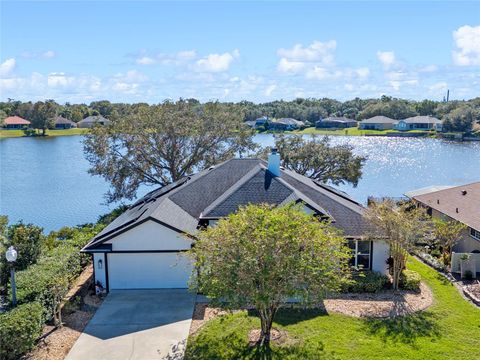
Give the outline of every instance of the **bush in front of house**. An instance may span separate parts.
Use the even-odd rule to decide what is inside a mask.
[[[26,304],[22,304],[11,310],[0,315],[0,360],[10,360],[17,359],[32,348],[42,332],[44,318],[42,305],[36,302]]]
[[[372,271],[364,271],[362,272],[358,272],[353,274],[351,279],[348,280],[343,287],[342,292],[359,293],[375,293],[385,289],[389,286],[390,282],[388,277],[378,272]]]
[[[69,286],[83,270],[90,260],[88,254],[79,253],[79,251],[93,236],[99,230],[93,227],[86,227],[82,229],[78,229],[71,239],[63,240],[59,241],[57,245],[43,254],[40,258],[37,263],[24,270],[17,273],[17,297],[19,303],[39,302],[44,308],[46,321],[51,319],[61,298],[66,295]]]
[[[400,288],[406,290],[417,291],[417,293],[420,289],[421,276],[416,272],[412,270],[408,270],[406,269],[402,271],[400,278]]]

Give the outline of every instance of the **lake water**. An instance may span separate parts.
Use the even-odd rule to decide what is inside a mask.
[[[82,137],[77,136],[45,138],[13,138],[0,140],[0,214],[7,214],[12,222],[22,219],[43,226],[47,232],[66,225],[74,225],[95,221],[99,215],[108,211],[109,207],[103,204],[103,195],[109,187],[101,178],[90,176],[87,172],[89,166],[83,155]],[[397,197],[410,190],[432,185],[457,185],[480,180],[480,142],[462,143],[431,139],[372,137],[332,137],[333,144],[348,143],[354,146],[355,152],[368,157],[361,180],[356,188],[346,185],[338,186],[357,200],[365,203],[368,196],[390,196]],[[256,135],[256,141],[263,145],[273,145],[272,135]]]

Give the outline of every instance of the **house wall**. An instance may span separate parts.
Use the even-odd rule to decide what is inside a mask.
[[[105,287],[106,289],[106,262],[104,257],[104,253],[94,253],[93,256],[93,262],[95,277],[95,284],[98,280],[104,289]],[[101,266],[100,268],[99,260],[101,260]]]
[[[463,230],[461,234],[459,242],[455,245],[453,247],[452,251],[459,253],[462,252],[471,252],[475,250],[480,251],[480,241],[473,238],[470,234],[469,227],[468,229]],[[446,215],[432,208],[432,217],[439,218],[445,220],[454,220]]]
[[[364,129],[385,130],[390,130],[394,128],[394,124],[390,123],[373,123],[367,124],[369,123],[364,124],[360,122],[360,129]]]
[[[160,250],[187,250],[191,248],[192,241],[185,236],[156,222],[150,220],[125,232],[106,242],[106,244],[112,244],[112,251],[137,251]]]
[[[386,262],[390,255],[389,244],[384,241],[373,241],[372,264],[372,270],[377,271],[385,275],[389,274],[388,273],[388,265]]]

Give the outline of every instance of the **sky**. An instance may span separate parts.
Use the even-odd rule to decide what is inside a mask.
[[[166,99],[195,98],[202,100],[267,102],[281,99],[290,100],[298,97],[335,98],[342,101],[358,97],[365,98],[385,95],[417,100],[425,99],[442,100],[448,88],[452,99],[469,99],[480,95],[480,1],[431,1],[317,2],[183,1],[172,2],[160,1],[82,1],[34,2],[0,0],[0,101],[10,99],[35,101],[47,99],[75,103],[105,99],[114,102],[140,102],[157,103]]]

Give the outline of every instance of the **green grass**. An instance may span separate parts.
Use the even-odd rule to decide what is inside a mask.
[[[387,133],[398,132],[397,130],[363,130],[355,127],[346,129],[329,130],[325,129],[318,129],[311,127],[303,130],[293,131],[293,133],[302,134],[316,134],[321,135],[344,136],[354,136],[377,135],[386,135]],[[418,132],[422,133],[427,131],[419,130],[411,130],[407,133],[414,133]]]
[[[274,359],[418,359],[426,360],[435,359],[478,359],[480,346],[480,310],[462,298],[456,288],[434,270],[414,259],[409,259],[408,267],[421,275],[424,282],[432,289],[435,300],[434,304],[425,311],[408,316],[394,319],[360,319],[337,314],[328,315],[317,310],[283,310],[277,315],[274,327],[287,331],[291,339],[290,344],[275,345],[269,350],[249,346],[247,339],[248,330],[259,327],[259,319],[251,313],[242,312],[217,318],[208,323],[199,334],[190,338],[185,359],[255,359],[259,358]]]
[[[47,130],[46,133],[49,136],[63,136],[80,135],[85,134],[88,130],[89,129],[81,128],[72,128],[74,129],[54,130]],[[0,138],[23,137],[25,137],[25,134],[23,130],[0,130]],[[42,132],[38,131],[39,135]]]

